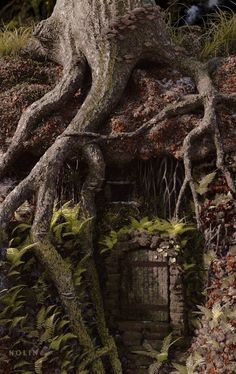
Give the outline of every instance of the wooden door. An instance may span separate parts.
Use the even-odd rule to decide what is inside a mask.
[[[160,258],[156,251],[139,249],[133,252],[128,253],[122,261],[121,266],[121,282],[120,305],[122,318],[133,320],[169,321],[169,272],[167,259]]]

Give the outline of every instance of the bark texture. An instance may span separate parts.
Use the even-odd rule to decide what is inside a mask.
[[[32,231],[34,241],[38,243],[35,253],[48,270],[54,282],[71,322],[71,328],[79,336],[81,344],[86,351],[92,351],[93,345],[82,318],[71,275],[60,255],[50,243],[48,237],[49,227],[52,215],[56,191],[56,177],[66,159],[73,153],[81,152],[88,165],[89,173],[82,189],[82,204],[84,217],[92,219],[86,230],[84,249],[90,256],[88,263],[88,277],[91,288],[91,293],[97,317],[97,328],[104,348],[85,359],[81,366],[81,370],[92,363],[92,372],[101,374],[105,371],[101,358],[104,354],[109,357],[113,372],[118,374],[122,371],[115,344],[106,327],[98,277],[93,258],[93,232],[96,215],[95,195],[101,188],[104,177],[105,164],[99,144],[137,136],[143,132],[154,131],[159,121],[166,117],[172,117],[182,113],[186,113],[196,108],[204,108],[204,116],[197,127],[192,130],[185,139],[183,144],[185,172],[185,178],[176,207],[176,217],[178,217],[181,201],[187,186],[190,186],[195,204],[196,218],[200,227],[199,204],[192,177],[192,164],[191,160],[192,144],[194,140],[202,137],[207,133],[213,137],[217,156],[217,166],[226,177],[230,189],[234,192],[235,188],[230,174],[224,165],[224,154],[218,125],[216,109],[219,102],[224,101],[227,106],[235,102],[235,97],[224,97],[217,92],[212,83],[209,72],[209,66],[190,58],[185,51],[176,47],[171,40],[159,8],[153,1],[135,0],[77,0],[58,0],[51,17],[38,25],[34,31],[35,42],[31,48],[63,66],[63,77],[54,89],[24,111],[10,145],[0,162],[0,176],[3,177],[22,151],[25,143],[44,116],[48,115],[64,104],[82,86],[85,72],[90,71],[92,79],[91,87],[80,109],[67,128],[47,150],[25,179],[7,196],[0,209],[0,225],[4,230],[16,208],[33,195],[37,195],[37,204]],[[103,123],[118,103],[127,84],[130,75],[135,66],[143,60],[157,61],[162,60],[171,66],[182,70],[194,79],[198,93],[166,108],[135,132],[106,136],[100,134]]]

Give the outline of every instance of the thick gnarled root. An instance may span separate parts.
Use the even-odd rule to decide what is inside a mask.
[[[94,259],[93,247],[94,231],[94,221],[96,218],[96,210],[95,201],[96,193],[100,191],[105,177],[105,164],[102,153],[98,145],[94,144],[88,144],[83,149],[83,154],[88,166],[89,173],[82,188],[81,197],[82,213],[84,218],[90,220],[85,229],[83,240],[82,249],[85,255],[90,255],[86,263],[87,267],[86,277],[90,288],[91,298],[94,306],[97,324],[96,323],[98,334],[104,347],[110,347],[108,355],[112,369],[115,374],[122,374],[122,369],[118,354],[117,348],[113,337],[109,333],[106,323],[102,296],[100,287],[100,283]]]
[[[92,88],[83,106],[69,126],[73,131],[81,129],[85,135],[77,139],[72,137],[62,136],[58,137],[55,142],[45,153],[29,174],[8,196],[1,206],[0,211],[0,227],[6,226],[15,210],[27,199],[33,194],[37,194],[37,203],[34,221],[32,229],[32,238],[37,245],[35,251],[40,261],[48,271],[57,289],[63,305],[69,317],[72,331],[77,334],[85,351],[91,351],[95,349],[84,324],[76,297],[71,274],[60,255],[48,240],[49,229],[52,216],[55,195],[56,177],[64,161],[73,150],[81,148],[89,167],[89,174],[82,192],[82,205],[85,218],[93,218],[96,214],[94,200],[96,192],[100,189],[104,178],[104,163],[99,147],[90,143],[86,136],[86,131],[91,126],[94,130],[110,109],[110,105],[117,101],[125,82],[122,82],[117,96],[105,89],[101,94],[96,87]],[[103,346],[108,348],[108,354],[114,374],[121,374],[122,370],[115,342],[109,334],[106,324],[97,272],[92,256],[88,261],[88,276],[98,324],[97,327]],[[85,252],[93,255],[93,221],[88,224],[85,241],[86,245]],[[104,373],[103,365],[100,358],[95,357],[95,361],[92,365],[93,373]],[[99,113],[96,112],[99,106]]]
[[[81,85],[85,68],[85,62],[81,60],[78,64],[74,64],[65,68],[64,74],[61,80],[54,89],[46,94],[40,99],[27,108],[22,115],[11,143],[7,151],[0,162],[0,178],[8,171],[10,166],[17,158],[24,147],[25,143],[30,137],[35,128],[42,118],[51,114],[57,110],[67,102],[75,93]]]
[[[232,178],[224,163],[224,152],[222,143],[220,133],[216,110],[219,103],[220,105],[222,97],[215,89],[205,65],[198,63],[189,61],[189,71],[194,78],[197,86],[199,99],[201,100],[204,111],[204,115],[199,125],[192,130],[185,138],[183,144],[185,174],[185,178],[177,201],[175,213],[175,218],[178,219],[180,211],[181,202],[187,187],[189,185],[192,194],[195,207],[195,215],[199,229],[201,227],[200,216],[200,211],[199,213],[200,206],[192,175],[192,169],[191,152],[194,141],[201,139],[206,135],[210,135],[214,141],[216,152],[216,167],[222,172],[225,177],[229,187],[233,193],[235,190],[235,186]],[[228,103],[232,102],[232,98],[228,98]],[[183,63],[183,68],[186,68],[186,62]],[[225,103],[227,103],[227,99],[225,99]],[[193,70],[191,72],[191,65]]]

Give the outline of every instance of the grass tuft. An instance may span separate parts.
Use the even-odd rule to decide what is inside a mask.
[[[207,31],[204,36],[204,46],[202,50],[201,56],[203,59],[219,55],[227,56],[236,52],[236,15],[232,12],[225,12],[218,10],[212,19],[209,27]]]
[[[208,18],[201,27],[187,25],[179,27],[173,26],[173,20],[170,12],[166,12],[165,18],[169,33],[174,43],[180,46],[183,46],[193,54],[199,57],[203,60],[217,56],[221,56],[225,57],[230,55],[236,53],[236,14],[232,12],[225,12],[218,9],[216,13],[209,16]]]
[[[0,29],[0,57],[5,56],[13,55],[17,55],[22,48],[25,47],[30,37],[32,31],[32,27],[24,27],[16,28],[12,30],[7,27],[3,27],[5,28]]]

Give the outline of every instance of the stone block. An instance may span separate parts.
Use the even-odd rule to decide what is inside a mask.
[[[126,332],[122,334],[122,338],[123,344],[127,346],[140,345],[141,343],[142,338],[142,334],[138,332],[132,331],[126,331]]]
[[[144,327],[144,323],[141,321],[119,321],[118,323],[118,327],[120,331],[141,331]]]
[[[163,340],[168,334],[165,333],[167,332],[145,332],[144,330],[143,335],[146,340]]]
[[[172,295],[171,293],[170,299],[171,303],[176,303],[174,302],[179,303],[184,303],[184,298],[182,294],[178,295],[177,295],[173,293]]]
[[[117,325],[118,325],[118,329],[122,332],[129,331],[134,331],[146,333],[155,333],[160,334],[166,336],[170,331],[170,327],[169,323],[162,322],[144,321],[119,321]]]
[[[144,369],[146,366],[146,371],[148,367],[153,361],[152,359],[147,357],[136,354],[128,354],[127,357],[137,368],[143,367]],[[142,347],[137,351],[142,351],[145,349]],[[134,351],[136,351],[135,349]],[[146,372],[147,374],[147,371]]]

